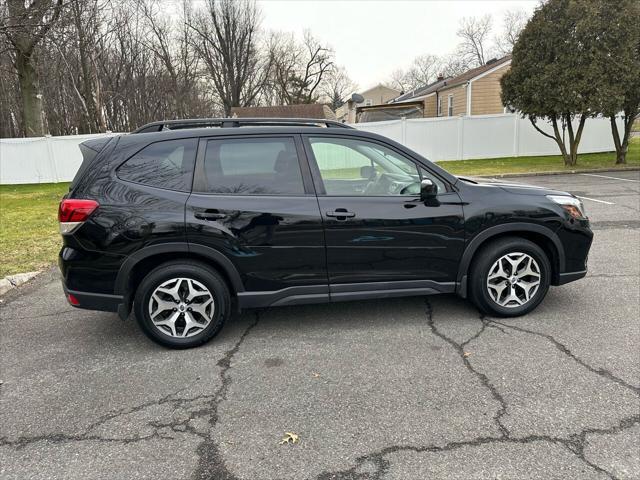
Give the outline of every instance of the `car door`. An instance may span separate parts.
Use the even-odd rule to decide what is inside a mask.
[[[338,299],[341,295],[353,297],[349,292],[358,291],[406,290],[408,294],[416,290],[454,291],[458,264],[464,248],[463,211],[460,199],[452,187],[430,170],[391,146],[368,138],[318,134],[305,136],[305,145],[315,183],[324,224],[327,249],[327,260],[331,299]],[[419,191],[421,178],[430,178],[438,187],[437,197],[421,202]]]
[[[213,137],[200,140],[192,192],[187,202],[186,213],[187,238],[195,251],[198,246],[210,247],[221,253],[231,261],[240,275],[246,291],[239,294],[242,306],[258,306],[274,304],[288,297],[297,296],[299,304],[307,294],[310,300],[328,298],[326,263],[322,222],[307,162],[299,154],[302,150],[300,137],[293,135],[258,136],[254,135],[234,135],[227,137]]]

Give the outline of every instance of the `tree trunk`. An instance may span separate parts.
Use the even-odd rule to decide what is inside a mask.
[[[626,155],[628,151],[629,140],[633,123],[635,118],[635,113],[638,109],[638,105],[625,109],[623,138],[620,140],[619,130],[615,120],[615,115],[609,116],[610,120],[613,138],[616,151],[616,165],[622,165],[626,164]]]
[[[554,137],[553,137],[557,144],[561,152],[563,159],[565,165],[571,165],[571,158],[569,153],[566,148],[563,137],[558,126],[557,118],[554,115],[552,118],[552,123],[554,131]]]
[[[31,56],[18,51],[16,51],[15,66],[18,73],[22,105],[24,132],[27,137],[45,136],[45,132],[42,115],[42,100],[37,88],[38,80],[38,75],[31,61]]]

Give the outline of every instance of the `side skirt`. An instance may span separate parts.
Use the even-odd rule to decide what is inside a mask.
[[[429,295],[441,293],[454,293],[456,289],[456,282],[438,282],[426,280],[418,281],[377,282],[350,284],[333,284],[329,286],[305,286],[291,287],[275,291],[257,292],[238,292],[238,299],[240,308],[250,308],[334,302],[366,299]]]

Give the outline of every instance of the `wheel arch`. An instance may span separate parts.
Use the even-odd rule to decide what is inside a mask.
[[[464,251],[459,265],[457,277],[457,292],[461,297],[467,298],[467,280],[471,264],[476,254],[482,247],[499,238],[510,236],[520,237],[531,241],[540,247],[547,254],[552,270],[551,285],[559,285],[559,276],[565,267],[565,255],[564,248],[559,238],[553,230],[541,225],[515,222],[491,227],[476,235],[469,243]]]
[[[146,247],[129,256],[123,263],[116,278],[114,293],[123,297],[124,301],[117,310],[122,319],[128,317],[134,296],[138,286],[146,274],[158,265],[169,261],[182,259],[199,261],[216,269],[224,279],[232,296],[245,291],[239,272],[230,260],[220,252],[212,248],[201,245],[189,244],[185,242],[176,242]]]

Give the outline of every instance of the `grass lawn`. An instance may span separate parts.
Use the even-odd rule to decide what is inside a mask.
[[[2,260],[0,264],[0,278],[8,275],[41,269],[55,262],[61,244],[57,221],[57,207],[61,198],[68,189],[68,182],[57,184],[0,185],[0,252]],[[546,156],[438,162],[443,167],[456,175],[494,175],[499,174],[550,171],[571,171],[564,167],[560,156]],[[577,168],[582,169],[614,168],[615,155],[611,153],[579,155]],[[627,157],[627,166],[640,166],[640,138],[634,138]]]
[[[511,173],[560,172],[568,172],[578,169],[615,169],[615,152],[607,152],[605,153],[582,154],[578,155],[578,164],[574,167],[565,167],[561,156],[515,157],[450,161],[440,161],[437,165],[456,175],[493,175]],[[632,138],[630,142],[626,166],[640,167],[640,138]]]
[[[61,244],[57,220],[57,209],[60,199],[68,190],[68,183],[56,184],[6,185],[0,185],[0,249],[2,260],[0,264],[0,278],[12,274],[38,270],[57,261],[57,254],[60,248]]]

